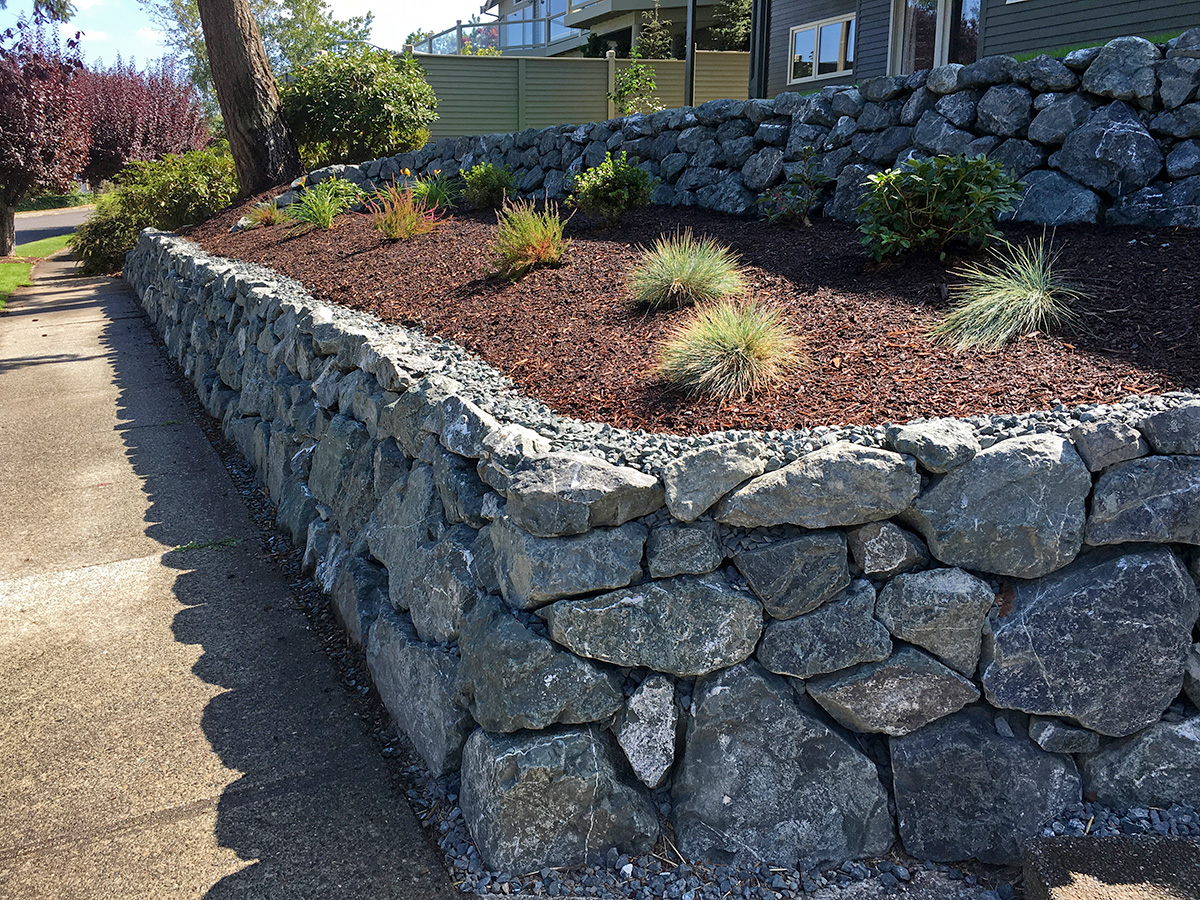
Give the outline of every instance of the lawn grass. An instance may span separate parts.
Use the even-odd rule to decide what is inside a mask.
[[[1025,62],[1043,54],[1059,59],[1076,50],[1105,45],[1108,41],[1094,41],[1065,46],[1047,50],[1039,50],[1013,54],[1014,58],[1019,62]],[[1145,35],[1146,39],[1155,44],[1164,43],[1183,33],[1183,29],[1175,31],[1156,35]]]
[[[71,236],[67,234],[18,245],[14,251],[14,256],[32,261],[24,261],[0,263],[0,313],[4,310],[10,297],[16,288],[31,285],[30,278],[33,260],[48,256],[66,246]]]
[[[73,233],[43,239],[19,245],[15,247],[14,256],[28,258],[44,258],[66,247]]]

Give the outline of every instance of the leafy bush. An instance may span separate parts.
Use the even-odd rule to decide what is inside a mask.
[[[638,61],[637,52],[634,50],[632,61],[615,76],[614,91],[606,95],[616,108],[618,115],[623,116],[635,113],[652,113],[662,110],[663,106],[654,95],[657,85],[655,72],[652,67]]]
[[[874,259],[916,248],[936,249],[943,257],[947,244],[957,240],[985,247],[991,238],[998,236],[995,225],[997,215],[1012,207],[1019,196],[1018,183],[999,162],[980,157],[948,156],[909,160],[896,168],[870,176],[868,194],[858,210],[866,218],[860,229],[863,233],[863,242]]]
[[[99,198],[95,211],[73,236],[71,245],[82,259],[84,272],[91,274],[113,272],[122,265],[125,254],[132,249],[141,230],[148,227],[170,230],[202,221],[232,203],[239,192],[233,161],[225,145],[169,156],[159,161],[134,163],[117,174],[114,191]]]
[[[403,187],[393,184],[378,193],[375,198],[367,202],[366,206],[372,215],[372,225],[390,240],[404,240],[419,234],[431,233],[440,222],[438,207],[418,195],[414,183]]]
[[[626,211],[645,207],[649,204],[654,182],[645,171],[628,162],[625,153],[621,152],[617,157],[607,152],[604,162],[575,176],[569,202],[580,210],[601,216],[608,225],[617,225]]]
[[[473,206],[480,209],[500,208],[515,188],[515,178],[512,172],[505,167],[482,162],[460,173],[464,183],[463,192],[464,199]]]
[[[931,332],[937,339],[960,350],[979,348],[996,349],[1017,338],[1037,332],[1046,332],[1075,318],[1074,306],[1085,297],[1081,290],[1054,271],[1060,255],[1043,235],[1039,240],[1018,246],[1003,240],[1001,249],[993,253],[993,262],[968,265],[952,273],[963,278],[962,284],[952,291],[953,308]]]
[[[820,201],[827,186],[833,179],[822,170],[819,156],[812,146],[802,148],[798,169],[792,173],[784,184],[776,187],[757,201],[765,218],[772,223],[785,222],[800,222],[807,226],[811,225],[810,214]]]
[[[688,229],[671,237],[660,236],[652,250],[643,252],[641,262],[629,272],[629,281],[636,299],[654,309],[671,308],[702,302],[718,300],[741,291],[744,284],[739,268],[736,254],[710,237],[694,238],[692,230]]]
[[[563,236],[564,222],[560,217],[556,206],[550,202],[540,213],[531,202],[518,201],[506,205],[498,218],[498,227],[495,251],[498,272],[515,281],[536,267],[557,267],[564,264],[571,241]]]
[[[417,149],[428,140],[427,126],[435,119],[437,100],[419,64],[410,56],[403,56],[363,44],[354,44],[318,55],[312,62],[295,70],[292,81],[282,86],[281,97],[284,117],[295,138],[305,164],[312,169],[332,163],[359,162]]]
[[[285,209],[287,217],[297,223],[293,230],[310,230],[314,228],[331,228],[336,217],[362,201],[364,192],[356,185],[344,179],[330,178],[305,190],[296,201]]]
[[[288,217],[285,211],[276,205],[275,200],[255,207],[248,213],[247,217],[250,221],[249,227],[272,226],[287,221]]]
[[[689,321],[680,326],[661,349],[657,372],[690,393],[712,395],[722,399],[740,398],[769,386],[800,365],[799,341],[788,328],[777,308],[755,301],[724,302],[696,308]]]
[[[42,193],[35,196],[30,196],[18,203],[15,208],[17,212],[48,210],[74,207],[91,204],[95,201],[95,196],[91,193],[83,192],[75,187],[70,193]]]
[[[459,190],[455,180],[441,174],[440,170],[435,170],[432,176],[417,177],[411,184],[415,199],[422,201],[427,208],[436,208],[443,211],[448,211],[452,209],[459,195]]]

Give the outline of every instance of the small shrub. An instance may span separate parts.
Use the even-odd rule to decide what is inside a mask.
[[[625,153],[621,152],[615,157],[610,153],[606,153],[604,162],[575,176],[569,203],[584,212],[600,215],[608,225],[617,225],[626,211],[648,206],[655,181],[643,170],[628,162]]]
[[[452,209],[459,195],[459,191],[454,179],[442,175],[440,170],[436,170],[432,176],[424,176],[416,178],[412,183],[413,196],[422,202],[428,209],[436,208],[444,212]]]
[[[758,200],[763,215],[770,223],[787,222],[800,222],[805,226],[811,225],[810,215],[821,199],[829,183],[833,180],[821,167],[820,157],[812,146],[807,146],[802,149],[797,171],[793,172],[785,183],[774,188]]]
[[[416,193],[415,186],[411,184],[402,188],[394,184],[377,193],[375,198],[367,202],[366,206],[372,215],[372,225],[390,240],[404,240],[420,234],[430,233],[438,226],[440,219],[438,208],[429,204]]]
[[[639,61],[635,50],[631,62],[616,75],[613,93],[606,95],[616,108],[618,115],[625,116],[634,113],[653,113],[663,109],[663,105],[654,95],[657,86],[654,68]]]
[[[689,321],[680,326],[661,349],[657,372],[689,393],[711,395],[723,399],[740,398],[774,384],[802,363],[798,340],[786,325],[777,309],[756,301],[724,302],[697,308]]]
[[[556,206],[550,203],[540,212],[529,202],[518,201],[506,205],[498,218],[498,227],[495,251],[498,272],[515,281],[536,267],[558,267],[565,263],[570,240],[563,237],[564,222],[560,217]]]
[[[306,189],[297,200],[286,208],[287,217],[296,223],[292,230],[310,230],[314,228],[331,228],[336,217],[362,201],[364,193],[358,186],[347,180],[338,178],[330,178]]]
[[[893,169],[870,176],[867,197],[858,209],[866,219],[859,229],[863,232],[863,242],[874,259],[916,248],[936,249],[944,258],[946,245],[956,240],[985,247],[991,238],[998,236],[995,225],[997,215],[1012,207],[1019,196],[1018,183],[999,162],[982,157],[939,156],[930,159],[910,160]]]
[[[284,210],[278,207],[276,202],[272,201],[251,209],[247,216],[250,222],[249,228],[272,226],[287,221],[288,217]]]
[[[1082,291],[1054,271],[1060,255],[1044,235],[1039,240],[1018,246],[1003,240],[991,262],[967,265],[952,273],[960,276],[964,282],[952,292],[953,308],[932,331],[936,339],[957,349],[998,349],[1014,339],[1037,332],[1046,332],[1075,318],[1074,305],[1085,298]]]
[[[652,250],[643,252],[641,262],[629,272],[629,280],[636,300],[654,309],[678,307],[703,302],[719,300],[741,291],[744,285],[736,254],[710,237],[696,238],[688,229],[671,237],[660,236]]]
[[[515,178],[512,172],[505,167],[482,162],[460,173],[464,183],[463,196],[468,203],[479,209],[500,209],[515,187]]]

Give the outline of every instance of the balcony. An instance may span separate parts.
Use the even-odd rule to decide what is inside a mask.
[[[654,7],[653,0],[570,0],[565,19],[566,26],[587,29],[593,29],[607,20],[633,12],[651,12]],[[676,23],[682,23],[686,13],[686,0],[661,0],[659,7],[660,14]],[[698,0],[697,7],[715,7],[721,0]]]
[[[488,22],[473,24],[459,23],[414,45],[415,53],[451,55],[487,49],[510,54],[534,52],[538,55],[550,55],[572,49],[586,40],[586,31],[565,25],[566,12],[557,15],[535,18],[501,18]]]

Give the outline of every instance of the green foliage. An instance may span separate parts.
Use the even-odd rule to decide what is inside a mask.
[[[636,52],[637,56],[644,59],[672,59],[672,38],[670,30],[671,21],[660,17],[659,0],[655,0],[653,10],[642,23],[639,31]]]
[[[607,95],[617,109],[618,115],[623,116],[635,113],[653,113],[664,108],[654,95],[657,85],[653,68],[640,62],[634,53],[632,62],[616,74],[614,91]]]
[[[508,196],[515,189],[515,178],[512,172],[505,167],[482,162],[460,173],[464,184],[463,197],[470,204],[478,209],[500,208]]]
[[[415,185],[411,184],[401,187],[394,183],[378,193],[366,205],[372,216],[372,226],[391,240],[405,240],[416,235],[432,232],[438,225],[441,218],[438,207],[417,195]]]
[[[169,230],[200,222],[232,203],[239,192],[233,162],[225,145],[166,157],[158,161],[134,163],[117,174],[113,191],[99,198],[95,210],[72,238],[71,245],[82,260],[84,272],[88,274],[107,273],[119,269],[127,252],[132,249],[141,230],[148,227]]]
[[[431,176],[421,176],[415,179],[411,185],[414,197],[419,200],[428,208],[435,208],[444,212],[452,209],[460,194],[459,188],[456,180],[441,174],[440,170],[435,170]]]
[[[32,197],[27,197],[15,206],[16,212],[48,210],[81,206],[93,203],[95,198],[93,194],[76,189],[67,194],[47,193]]]
[[[554,203],[548,203],[541,212],[530,202],[519,201],[506,204],[498,219],[497,239],[494,248],[498,273],[515,281],[537,267],[558,267],[564,264],[571,241],[563,236],[564,224]]]
[[[72,234],[68,233],[17,245],[14,251],[15,256],[22,258],[36,259],[45,258],[69,245]]]
[[[655,181],[643,170],[627,161],[626,155],[623,151],[615,157],[610,153],[606,153],[604,162],[575,176],[569,203],[584,212],[601,216],[608,225],[617,225],[626,211],[643,208],[649,204]]]
[[[714,24],[709,28],[708,35],[712,49],[730,51],[746,51],[750,48],[752,0],[723,0],[714,11]]]
[[[804,361],[799,351],[799,339],[790,331],[777,308],[755,301],[724,301],[714,305],[697,307],[689,320],[679,327],[660,350],[657,372],[689,393],[710,395],[723,399],[741,398],[775,384]]]
[[[247,217],[250,221],[249,228],[277,225],[289,220],[286,211],[278,206],[274,200],[268,203],[257,206],[248,213]]]
[[[580,52],[583,57],[590,58],[601,58],[605,57],[610,44],[609,39],[594,31],[589,31],[587,40],[580,48]]]
[[[710,237],[695,238],[691,230],[687,229],[670,237],[660,236],[652,250],[644,251],[640,263],[629,272],[629,282],[636,300],[654,309],[679,307],[692,304],[715,301],[740,292],[744,286],[736,254]]]
[[[331,228],[336,217],[363,201],[363,192],[359,187],[351,182],[340,178],[330,178],[305,190],[300,196],[297,201],[286,207],[285,211],[288,218],[296,223],[292,230],[310,230],[314,228]]]
[[[810,225],[810,214],[820,201],[827,186],[833,179],[822,170],[820,157],[813,146],[802,148],[797,170],[790,175],[785,183],[774,188],[758,200],[763,216],[770,222],[801,222],[806,226]]]
[[[436,117],[437,100],[415,58],[360,44],[342,47],[336,52],[327,52],[296,70],[292,81],[282,86],[281,97],[284,118],[297,142],[303,160],[311,169],[332,163],[359,162],[417,149],[428,139],[427,127]]]
[[[957,239],[984,248],[990,239],[997,236],[996,217],[1011,208],[1020,195],[1019,185],[1000,162],[980,156],[946,156],[909,160],[897,167],[869,177],[869,191],[859,209],[865,220],[861,227],[863,243],[875,260],[915,248],[937,250],[944,259],[946,246]]]
[[[953,308],[932,331],[936,339],[959,350],[1000,348],[1012,340],[1038,332],[1047,332],[1076,318],[1075,305],[1086,298],[1079,288],[1054,271],[1061,254],[1043,234],[1037,241],[1018,246],[1004,240],[990,262],[967,265],[951,273],[962,278],[962,283],[952,290]]]
[[[31,285],[30,276],[33,263],[19,262],[5,262],[0,264],[0,313],[4,310],[11,295],[17,288]]]

